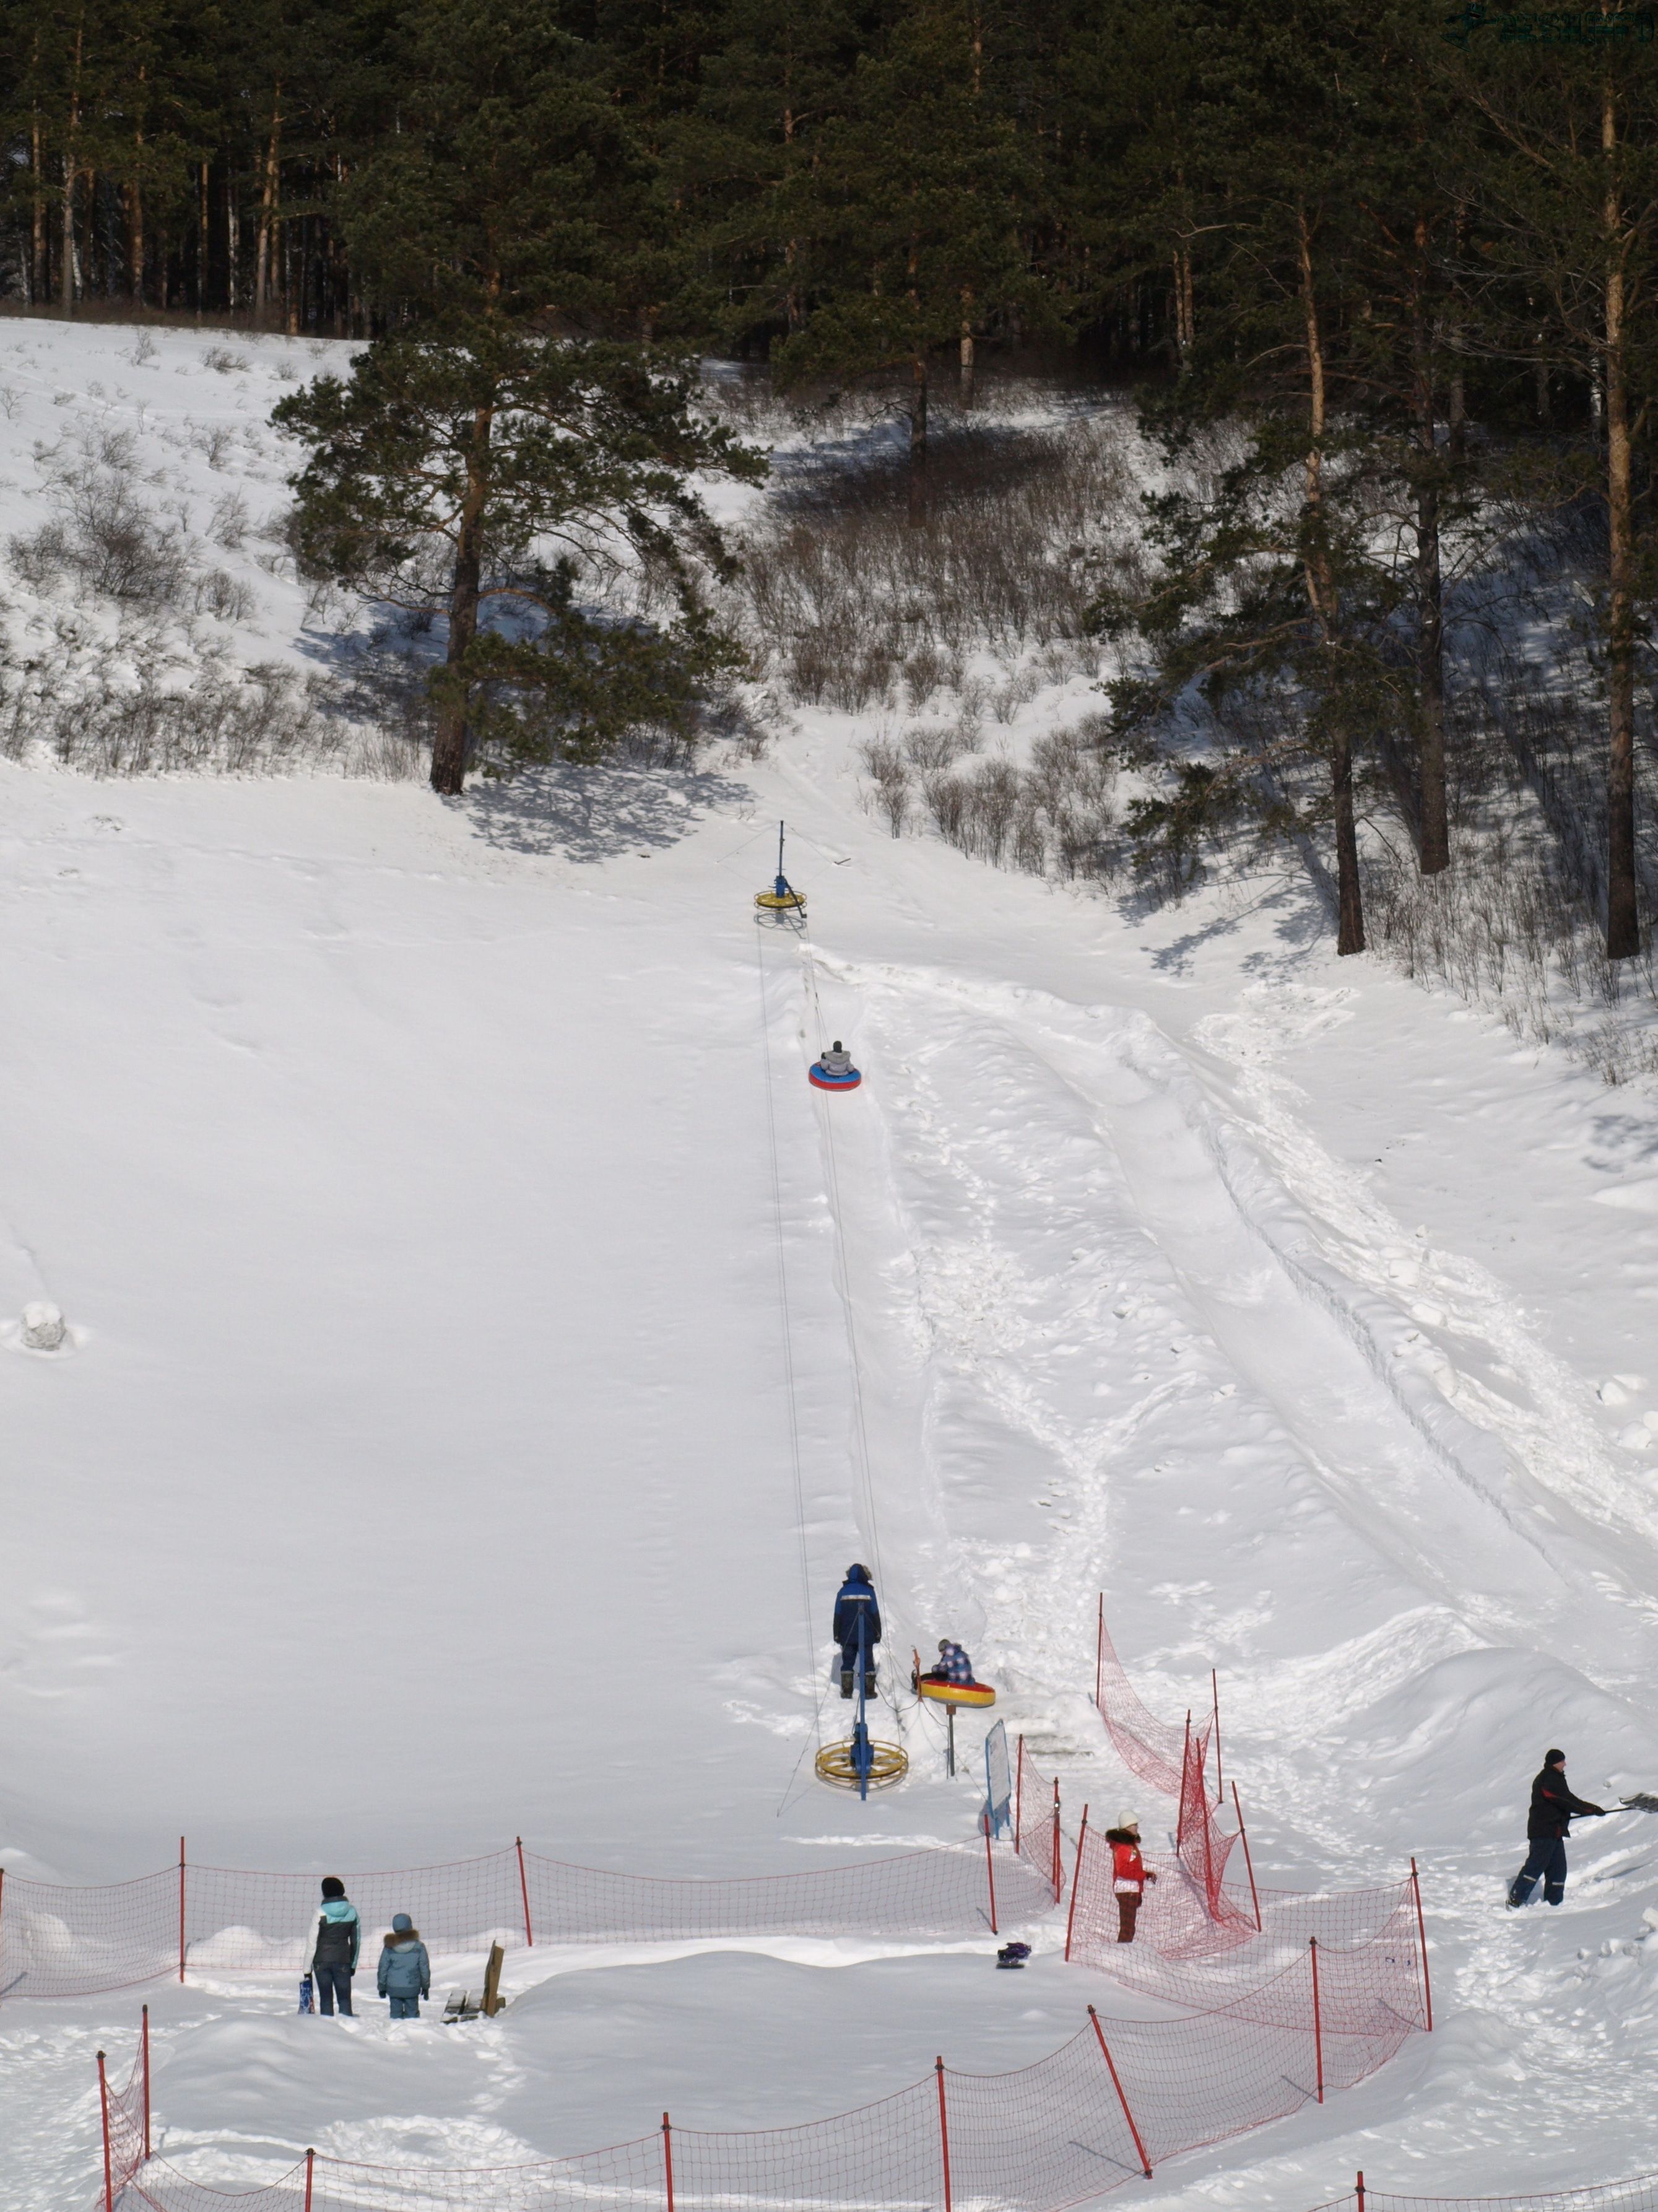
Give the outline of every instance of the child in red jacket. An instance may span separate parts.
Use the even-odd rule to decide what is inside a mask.
[[[1119,1914],[1119,1942],[1127,1943],[1134,1941],[1137,1917],[1146,1883],[1157,1881],[1157,1875],[1145,1867],[1141,1853],[1138,1817],[1131,1813],[1120,1814],[1117,1825],[1105,1832],[1113,1850],[1113,1883]]]

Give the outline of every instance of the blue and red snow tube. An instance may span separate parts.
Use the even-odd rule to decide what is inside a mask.
[[[843,1072],[829,1070],[819,1061],[812,1063],[809,1069],[809,1082],[820,1090],[834,1091],[847,1091],[858,1088],[861,1082],[861,1073],[855,1067],[849,1067]]]

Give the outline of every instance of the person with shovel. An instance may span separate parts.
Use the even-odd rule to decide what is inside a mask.
[[[1572,1817],[1604,1816],[1609,1809],[1576,1797],[1568,1786],[1564,1776],[1565,1752],[1552,1747],[1546,1753],[1543,1768],[1533,1779],[1527,1823],[1528,1856],[1509,1889],[1507,1902],[1511,1910],[1527,1904],[1540,1876],[1543,1881],[1546,1902],[1557,1907],[1563,1901],[1567,1874],[1566,1839]]]

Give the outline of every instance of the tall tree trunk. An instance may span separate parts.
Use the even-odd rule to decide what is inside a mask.
[[[466,457],[467,488],[462,507],[450,602],[446,665],[453,673],[452,685],[442,695],[434,744],[430,780],[433,789],[444,795],[459,795],[464,788],[468,721],[468,687],[460,666],[477,635],[493,409],[477,410]]]
[[[960,332],[958,382],[958,403],[964,410],[974,409],[976,395],[975,344],[972,318],[973,295],[970,289],[963,288],[962,295],[963,314]]]
[[[1442,872],[1449,862],[1444,718],[1442,592],[1440,538],[1440,499],[1434,401],[1434,362],[1428,316],[1428,238],[1426,222],[1419,217],[1416,228],[1417,261],[1412,296],[1412,406],[1418,471],[1416,501],[1416,592],[1418,632],[1418,649],[1419,801],[1419,869],[1424,877]]]
[[[203,313],[207,302],[210,233],[210,215],[209,164],[203,161],[199,166],[198,180],[198,245],[196,294],[196,308],[198,318]]]
[[[1604,206],[1606,252],[1605,316],[1605,386],[1609,548],[1608,659],[1607,880],[1606,956],[1611,961],[1636,956],[1640,949],[1635,847],[1634,781],[1635,592],[1631,434],[1625,322],[1625,236],[1619,193],[1615,179],[1608,185]],[[1616,112],[1609,73],[1602,88],[1602,149],[1610,163],[1618,146]]]
[[[75,173],[71,155],[65,153],[63,161],[63,204],[60,246],[60,301],[64,314],[73,314],[76,293],[76,276],[78,258],[76,251],[74,224],[75,204]]]
[[[31,304],[41,304],[48,298],[50,290],[46,216],[46,197],[43,164],[42,135],[38,107],[32,118],[32,225],[31,245]]]
[[[1310,609],[1327,651],[1333,653],[1339,619],[1336,589],[1328,551],[1322,477],[1322,444],[1327,420],[1325,365],[1314,278],[1309,229],[1303,212],[1298,217],[1298,243],[1309,386],[1308,449],[1304,466],[1303,524],[1305,533],[1305,576]],[[1361,953],[1365,946],[1357,845],[1351,736],[1345,712],[1333,717],[1331,766],[1339,904],[1338,955]]]
[[[76,28],[66,143],[63,161],[63,183],[61,298],[64,314],[72,314],[75,304],[77,258],[75,235],[75,185],[84,23],[82,20]]]
[[[271,292],[273,234],[276,211],[279,176],[282,87],[278,83],[273,93],[272,118],[263,175],[256,255],[254,307],[261,314],[269,304]]]
[[[139,183],[136,179],[128,183],[126,190],[129,294],[135,306],[142,307],[143,301],[145,239],[143,194]]]
[[[927,518],[927,429],[928,368],[924,355],[913,357],[908,465],[908,521],[911,527],[925,526]]]

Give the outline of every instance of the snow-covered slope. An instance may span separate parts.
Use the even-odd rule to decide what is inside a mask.
[[[98,1882],[192,1857],[252,1867],[401,1866],[525,1840],[562,1856],[658,1874],[774,1870],[971,1830],[976,1774],[945,1781],[938,1733],[911,1722],[912,1781],[865,1810],[811,1781],[810,1749],[844,1709],[826,1696],[828,1601],[848,1559],[875,1555],[894,1653],[957,1634],[1078,1802],[1164,1814],[1115,1765],[1090,1707],[1096,1593],[1147,1700],[1176,1718],[1219,1667],[1228,1751],[1264,1876],[1356,1883],[1423,1866],[1441,2024],[1361,2091],[1160,2174],[1149,2195],[1303,2207],[1364,2166],[1376,2185],[1449,2195],[1561,2185],[1658,2164],[1646,2079],[1658,2044],[1643,1909],[1658,1899],[1644,1816],[1583,1825],[1565,1908],[1504,1915],[1531,1771],[1558,1741],[1578,1791],[1605,1802],[1658,1777],[1648,1683],[1658,1638],[1658,1180],[1651,1110],[1364,962],[1335,963],[1302,884],[1278,878],[1151,921],[881,832],[859,805],[852,719],[805,715],[768,763],[534,780],[444,806],[418,787],[330,779],[102,781],[0,764],[0,1319],[55,1300],[75,1336],[51,1357],[0,1331],[7,1539],[0,1633],[0,1858],[16,1873]],[[643,2131],[667,2104],[687,2125],[774,2124],[841,2108],[950,2061],[993,2071],[1053,2049],[1112,1988],[1044,1953],[1024,1978],[991,1972],[986,1944],[913,1955],[874,1943],[513,1962],[519,1998],[488,2033],[295,2020],[290,1990],[248,1981],[153,1989],[161,2146],[207,2179],[246,2185],[319,2148],[455,2163],[568,2151]],[[0,2011],[0,2206],[82,2203],[96,2170],[91,2052],[129,2047],[138,1993]],[[18,423],[64,390],[65,428],[110,401],[128,333],[0,325]],[[274,490],[257,373],[201,368],[206,340],[173,337],[120,378],[179,384],[173,442],[222,398]],[[752,924],[780,814],[812,915],[810,948]],[[305,657],[299,594],[255,566],[247,657]],[[853,1045],[864,1088],[823,1100],[804,1066],[830,1035]]]

